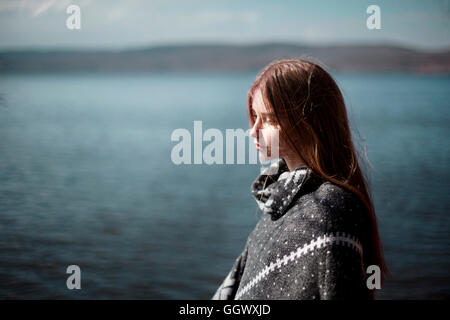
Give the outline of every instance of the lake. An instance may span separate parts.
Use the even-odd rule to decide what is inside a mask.
[[[13,74],[0,76],[0,94],[4,97],[0,109],[0,299],[209,299],[228,272],[260,216],[256,203],[250,193],[250,185],[259,173],[258,164],[176,165],[171,161],[171,152],[176,143],[171,140],[171,133],[178,128],[193,130],[194,120],[201,120],[204,129],[248,128],[245,108],[247,91],[256,75],[252,73],[77,73],[71,74]],[[450,179],[449,163],[450,77],[400,74],[371,74],[341,73],[334,75],[344,94],[356,141],[365,147],[372,167],[369,174],[386,259],[393,277],[377,293],[377,299],[441,299],[450,297],[450,243],[449,239]],[[70,264],[81,267],[81,290],[68,290],[66,269]]]

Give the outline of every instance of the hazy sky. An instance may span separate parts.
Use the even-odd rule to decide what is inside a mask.
[[[207,42],[256,43],[268,41],[284,41],[309,44],[375,43],[386,42],[432,50],[450,47],[450,0],[392,0],[388,1],[342,0],[314,0],[310,1],[292,0],[253,0],[249,1],[241,0],[125,0],[121,1],[107,0],[0,0],[0,49],[10,48],[53,47],[123,48],[173,43]],[[66,26],[67,15],[66,10],[69,4],[78,4],[81,9],[81,30],[69,30]],[[368,30],[366,26],[367,6],[375,4],[381,8],[381,30]]]

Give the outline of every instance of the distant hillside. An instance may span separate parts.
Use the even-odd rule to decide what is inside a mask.
[[[60,50],[44,51],[8,51],[0,52],[0,72],[6,73],[19,72],[50,72],[95,71],[103,72],[118,71],[138,71],[142,72],[153,71],[257,71],[273,59],[301,57],[305,55],[317,59],[333,71],[392,71],[434,73],[450,73],[450,50],[432,53],[388,45],[340,46],[327,46],[315,47],[278,43],[269,43],[258,45],[182,45],[160,46],[119,51],[64,51]]]

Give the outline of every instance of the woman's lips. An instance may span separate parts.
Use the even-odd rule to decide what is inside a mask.
[[[264,147],[260,147],[262,146],[255,140],[254,142],[256,147],[256,151],[257,149],[258,151],[264,149]]]

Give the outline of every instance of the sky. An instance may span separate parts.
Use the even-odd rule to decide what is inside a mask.
[[[450,48],[450,0],[320,0],[305,1],[299,0],[176,0],[0,0],[0,50],[40,48],[72,48],[121,49],[169,44],[212,43],[252,44],[266,42],[287,42],[311,45],[364,44],[387,43],[431,51]],[[81,12],[81,30],[69,30],[66,26],[66,21],[69,16],[65,9],[71,4],[79,5]],[[365,24],[369,15],[365,10],[372,4],[379,5],[381,14],[381,29],[369,30]]]

